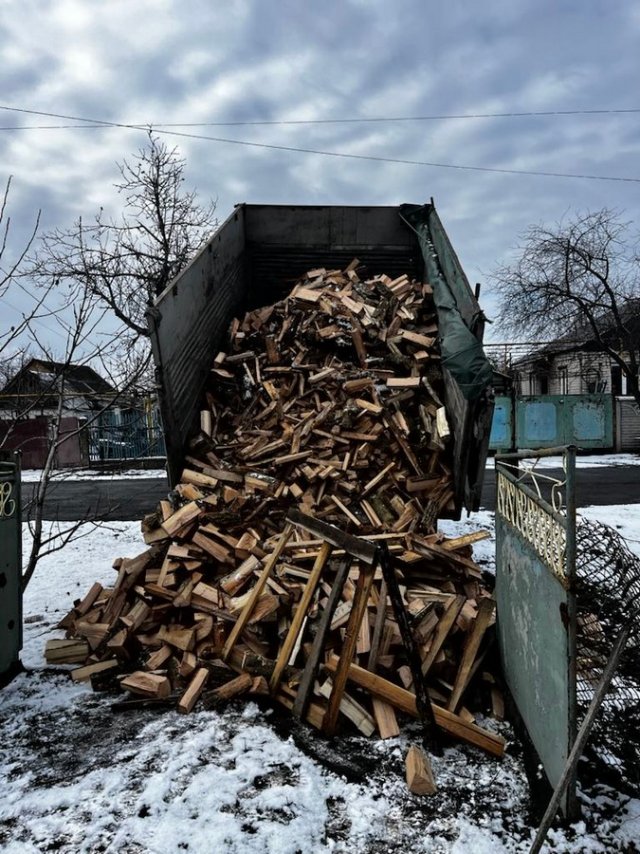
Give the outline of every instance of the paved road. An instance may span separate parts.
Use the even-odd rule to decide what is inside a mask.
[[[45,506],[45,518],[63,521],[76,521],[95,511],[107,519],[117,521],[141,519],[144,514],[152,511],[159,500],[166,497],[169,487],[164,479],[135,477],[127,480],[64,481],[52,484],[49,489]],[[22,483],[23,506],[30,499],[36,486],[32,483]]]
[[[153,509],[159,500],[167,495],[168,487],[166,480],[135,477],[128,480],[70,481],[57,483],[51,486],[45,509],[46,518],[72,521],[82,518],[91,510],[96,510],[112,520],[138,520]],[[577,469],[578,505],[600,505],[640,503],[640,466],[603,468]],[[495,502],[495,471],[491,468],[486,470],[482,506],[493,511]],[[31,496],[35,485],[27,482],[23,487],[23,495],[26,501]],[[553,476],[561,474],[560,470],[549,470],[544,471]]]
[[[640,503],[640,466],[615,467],[581,468],[576,469],[577,506],[631,504]],[[487,468],[485,475],[482,499],[482,506],[493,511],[495,505],[495,469]],[[562,474],[562,469],[544,469],[540,473],[559,478]]]

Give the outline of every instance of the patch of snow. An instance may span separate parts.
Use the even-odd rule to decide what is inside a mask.
[[[576,468],[583,468],[622,467],[636,466],[640,466],[640,454],[622,453],[618,454],[590,455],[577,456],[576,461]],[[558,455],[544,458],[528,458],[524,460],[525,464],[530,465],[537,460],[536,469],[562,469],[562,456]],[[492,457],[487,457],[486,468],[495,468],[495,459]]]
[[[61,469],[54,472],[52,478],[53,482],[68,481],[127,480],[135,478],[160,479],[167,479],[166,469],[160,468],[158,469],[129,469],[111,472],[98,471],[90,469]],[[42,469],[26,469],[21,471],[21,480],[26,483],[39,482],[42,475]]]
[[[42,560],[24,597],[24,662],[29,668],[0,693],[0,849],[10,852],[56,850],[64,854],[107,850],[159,854],[169,851],[292,854],[296,852],[402,851],[507,854],[527,851],[536,830],[530,825],[527,782],[509,725],[481,721],[504,732],[509,744],[502,763],[467,747],[450,747],[431,759],[439,791],[429,799],[415,797],[405,789],[403,759],[410,741],[419,741],[418,725],[404,722],[401,736],[387,741],[351,739],[369,759],[372,770],[358,779],[348,779],[318,763],[270,723],[275,714],[252,703],[229,704],[224,711],[200,711],[187,715],[140,710],[116,715],[110,711],[111,698],[71,682],[64,668],[47,668],[42,657],[45,641],[54,635],[57,622],[96,579],[107,585],[115,579],[111,564],[116,556],[132,556],[145,549],[136,521],[95,528],[83,525],[84,537]],[[614,819],[602,820],[595,797],[589,803],[587,822],[552,831],[544,851],[610,851],[635,842],[640,834],[640,801],[628,801],[612,791],[607,798],[608,815],[617,809]],[[488,567],[494,565],[493,514],[485,511],[460,522],[442,522],[439,527],[450,537],[485,528],[492,536],[474,546],[475,557]],[[629,530],[640,532],[640,525],[630,519]]]
[[[640,557],[640,503],[639,504],[592,506],[580,507],[577,512],[585,518],[598,521],[609,526],[618,532],[625,540],[629,550]]]

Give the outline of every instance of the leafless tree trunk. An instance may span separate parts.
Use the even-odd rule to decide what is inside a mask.
[[[0,263],[0,297],[23,302],[27,307],[12,328],[0,332],[0,360],[8,377],[13,369],[22,366],[27,354],[55,365],[55,371],[34,395],[8,395],[16,401],[12,411],[3,406],[4,420],[0,446],[9,442],[13,428],[41,408],[50,409],[50,400],[55,399],[54,413],[50,413],[45,460],[33,498],[24,509],[32,540],[23,570],[22,587],[26,589],[41,559],[81,535],[85,523],[99,524],[96,510],[89,509],[84,518],[76,522],[47,529],[44,519],[46,501],[61,447],[97,421],[107,409],[126,399],[128,394],[138,386],[148,367],[149,354],[138,350],[123,366],[121,356],[126,329],[122,325],[115,331],[105,332],[105,320],[110,310],[97,300],[91,288],[78,286],[74,292],[72,305],[65,294],[61,299],[59,285],[55,278],[44,284],[34,299],[26,283],[22,265],[35,238],[38,221],[37,216],[34,228],[25,245],[9,263]],[[72,369],[89,364],[100,368],[101,374],[110,380],[114,392],[92,408],[82,426],[70,431],[63,429],[68,387]],[[54,353],[41,336],[38,326],[43,317],[56,325],[58,334],[62,334],[65,340],[64,353]],[[0,262],[7,253],[10,221],[7,212],[10,185],[8,181],[0,205]]]

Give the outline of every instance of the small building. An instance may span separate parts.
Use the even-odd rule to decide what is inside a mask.
[[[590,326],[582,324],[563,337],[537,347],[529,354],[513,361],[513,374],[515,387],[517,395],[571,395],[605,393],[623,397],[628,394],[627,379],[619,365],[605,347],[612,349],[627,359],[629,354],[617,340],[616,325],[606,321],[599,325],[602,331],[600,341]],[[627,328],[631,339],[637,344],[636,358],[640,358],[640,299],[632,299],[624,305],[621,319]]]
[[[111,406],[119,399],[117,390],[88,365],[72,365],[34,358],[26,362],[6,383],[0,393],[0,440],[7,449],[22,451],[22,464],[24,468],[40,468],[44,466],[50,445],[52,427],[61,403],[59,444],[54,463],[55,467],[79,466],[88,464],[90,459],[89,436],[84,427],[95,414]]]

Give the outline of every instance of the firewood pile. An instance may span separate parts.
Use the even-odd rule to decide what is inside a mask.
[[[421,718],[434,737],[440,730],[501,756],[504,740],[476,724],[467,706],[470,683],[484,680],[498,718],[501,714],[501,693],[481,665],[490,642],[495,604],[471,555],[471,544],[487,535],[483,532],[448,540],[436,531],[437,518],[454,507],[449,432],[437,342],[437,320],[430,287],[403,276],[360,279],[356,260],[345,270],[310,270],[285,299],[233,322],[227,349],[216,356],[204,395],[198,432],[191,440],[178,486],[141,523],[147,549],[135,557],[115,560],[116,580],[108,589],[96,583],[60,624],[68,637],[47,642],[46,658],[50,663],[73,663],[72,678],[100,684],[114,679],[138,701],[177,701],[178,711],[190,712],[198,701],[209,707],[239,695],[267,695],[329,735],[343,726],[385,738],[399,734],[396,712]]]

